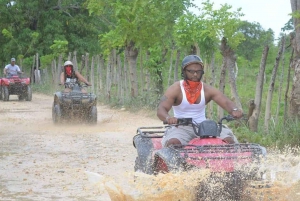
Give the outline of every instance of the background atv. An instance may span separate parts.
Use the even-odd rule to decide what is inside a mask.
[[[258,172],[261,157],[265,155],[265,149],[258,144],[250,143],[229,144],[219,138],[222,127],[222,121],[225,120],[229,121],[235,119],[230,116],[226,116],[217,123],[211,120],[206,120],[199,124],[195,123],[189,118],[178,120],[178,124],[161,127],[141,127],[137,129],[137,134],[133,139],[133,144],[136,149],[138,155],[135,162],[135,171],[151,174],[155,175],[159,173],[166,173],[172,171],[186,171],[194,169],[209,169],[211,173],[208,180],[200,182],[197,188],[197,199],[202,200],[240,200],[243,189],[247,181],[252,180],[262,180],[262,175]],[[193,139],[186,145],[162,147],[161,141],[166,129],[171,126],[177,126],[179,125],[192,125],[198,138]]]
[[[4,101],[8,101],[10,95],[18,95],[18,99],[21,100],[31,101],[32,99],[32,92],[30,84],[30,78],[24,74],[20,74],[16,75],[8,75],[7,77],[3,78],[1,78],[0,85],[0,99],[2,99]]]
[[[77,118],[86,122],[93,124],[97,124],[97,101],[96,96],[92,93],[84,93],[81,91],[83,87],[86,87],[87,85],[82,86],[77,83],[65,83],[65,87],[72,90],[69,92],[59,91],[54,94],[54,100],[52,110],[52,118],[54,123],[56,124],[60,123],[64,120],[71,120]]]

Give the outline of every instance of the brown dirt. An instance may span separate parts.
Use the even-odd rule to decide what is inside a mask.
[[[106,106],[98,105],[98,120],[97,125],[92,126],[78,123],[58,126],[52,123],[51,109],[53,100],[53,97],[39,94],[33,94],[33,98],[31,102],[23,101],[18,101],[16,96],[10,96],[10,101],[6,102],[1,101],[0,118],[0,200],[79,200],[111,200],[107,192],[94,187],[88,180],[85,171],[95,172],[106,177],[111,178],[119,184],[126,183],[126,175],[133,172],[136,151],[132,144],[132,139],[136,132],[137,127],[151,125],[161,125],[161,123],[155,116],[154,112],[140,112],[135,114],[124,110],[116,110],[110,109]]]
[[[131,140],[136,133],[137,126],[161,126],[161,122],[155,117],[155,112],[143,111],[134,113],[124,110],[115,110],[103,105],[98,105],[98,120],[97,125],[87,125],[79,123],[71,124],[53,125],[51,112],[53,97],[34,93],[32,102],[18,101],[16,96],[11,96],[8,102],[0,101],[0,201],[42,201],[46,200],[65,201],[83,200],[96,201],[152,201],[156,200],[179,201],[192,201],[193,194],[186,187],[192,184],[193,179],[205,178],[205,175],[189,173],[176,175],[168,174],[159,176],[154,178],[147,175],[139,174],[135,178],[133,171],[136,152]],[[300,177],[298,171],[300,166],[299,157],[282,155],[283,162],[278,162],[278,156],[268,155],[269,159],[276,159],[272,163],[275,167],[284,166],[285,172],[284,181],[287,180],[288,185],[275,185],[271,188],[249,190],[247,201],[266,200],[291,201],[300,199],[300,181],[291,183],[291,179]],[[286,170],[286,165],[290,161],[296,163]],[[133,185],[134,177],[136,180]]]

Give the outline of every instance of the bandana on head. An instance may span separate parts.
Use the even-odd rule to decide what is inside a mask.
[[[188,83],[185,79],[183,82],[183,86],[186,94],[187,99],[190,104],[194,104],[197,100],[200,95],[200,94],[202,87],[202,82],[198,82],[188,81]]]
[[[71,76],[72,72],[72,67],[70,66],[66,66],[65,69],[66,74],[69,76]]]

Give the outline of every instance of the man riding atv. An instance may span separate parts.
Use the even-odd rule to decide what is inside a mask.
[[[63,71],[60,76],[61,85],[65,85],[65,92],[70,92],[72,88],[68,87],[68,83],[74,83],[74,82],[79,84],[79,81],[84,82],[86,85],[91,86],[91,85],[78,71],[74,70],[73,63],[70,61],[66,61],[64,64]],[[87,93],[86,90],[82,88],[81,90],[83,93]]]
[[[165,121],[169,124],[176,124],[178,118],[192,118],[196,123],[200,123],[206,119],[205,112],[206,105],[212,100],[225,110],[235,118],[241,118],[243,114],[242,110],[238,108],[232,101],[217,89],[200,81],[204,73],[204,65],[200,57],[196,55],[187,55],[182,62],[182,75],[184,79],[176,82],[167,89],[158,106],[157,115],[160,120]],[[192,126],[179,126],[175,127],[171,127],[167,130],[161,144],[165,147],[176,144],[177,145],[184,145],[193,139],[197,137],[194,132]],[[229,143],[239,143],[230,129],[226,127],[222,129],[220,136],[223,140]],[[168,113],[173,107],[174,117],[171,117]]]
[[[19,74],[18,73],[22,74],[22,73],[18,65],[15,64],[15,60],[16,62],[15,58],[11,58],[11,63],[5,66],[3,72],[5,77],[15,76]]]

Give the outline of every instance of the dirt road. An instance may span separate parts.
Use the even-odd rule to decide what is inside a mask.
[[[191,192],[186,188],[196,176],[205,177],[199,174],[181,173],[177,175],[160,175],[155,178],[143,175],[137,177],[133,185],[133,168],[136,155],[136,151],[132,144],[132,139],[136,132],[137,127],[161,125],[160,121],[156,118],[154,113],[142,112],[134,114],[124,110],[112,110],[105,106],[98,105],[98,120],[97,125],[72,124],[56,126],[52,123],[51,109],[53,97],[39,94],[33,94],[32,102],[18,101],[16,96],[11,96],[8,102],[0,101],[0,201],[43,201],[47,200],[62,201],[156,201],[164,200],[169,201],[191,201]],[[269,174],[275,183],[271,188],[251,190],[247,195],[251,201],[262,200],[268,200],[289,201],[300,200],[300,176],[299,172],[300,164],[300,157],[290,153],[273,155],[269,153],[268,158],[270,162]],[[98,178],[93,184],[90,179]],[[129,186],[133,186],[132,188],[125,189]],[[93,173],[99,173],[95,177]],[[156,188],[153,184],[157,184]]]
[[[88,181],[85,171],[95,172],[113,179],[122,185],[122,182],[128,182],[124,178],[133,171],[135,156],[136,158],[136,151],[132,145],[132,139],[138,126],[155,125],[162,125],[154,116],[148,118],[146,113],[140,112],[136,115],[125,110],[112,110],[105,106],[98,106],[98,120],[97,125],[92,126],[79,124],[73,125],[63,125],[57,126],[53,125],[51,115],[52,97],[39,94],[33,94],[33,98],[31,102],[17,100],[17,96],[10,96],[10,101],[6,102],[0,101],[0,201],[18,200],[20,201],[27,200],[36,200],[40,201],[45,200],[86,200],[109,201],[110,198],[106,191],[100,190]]]

